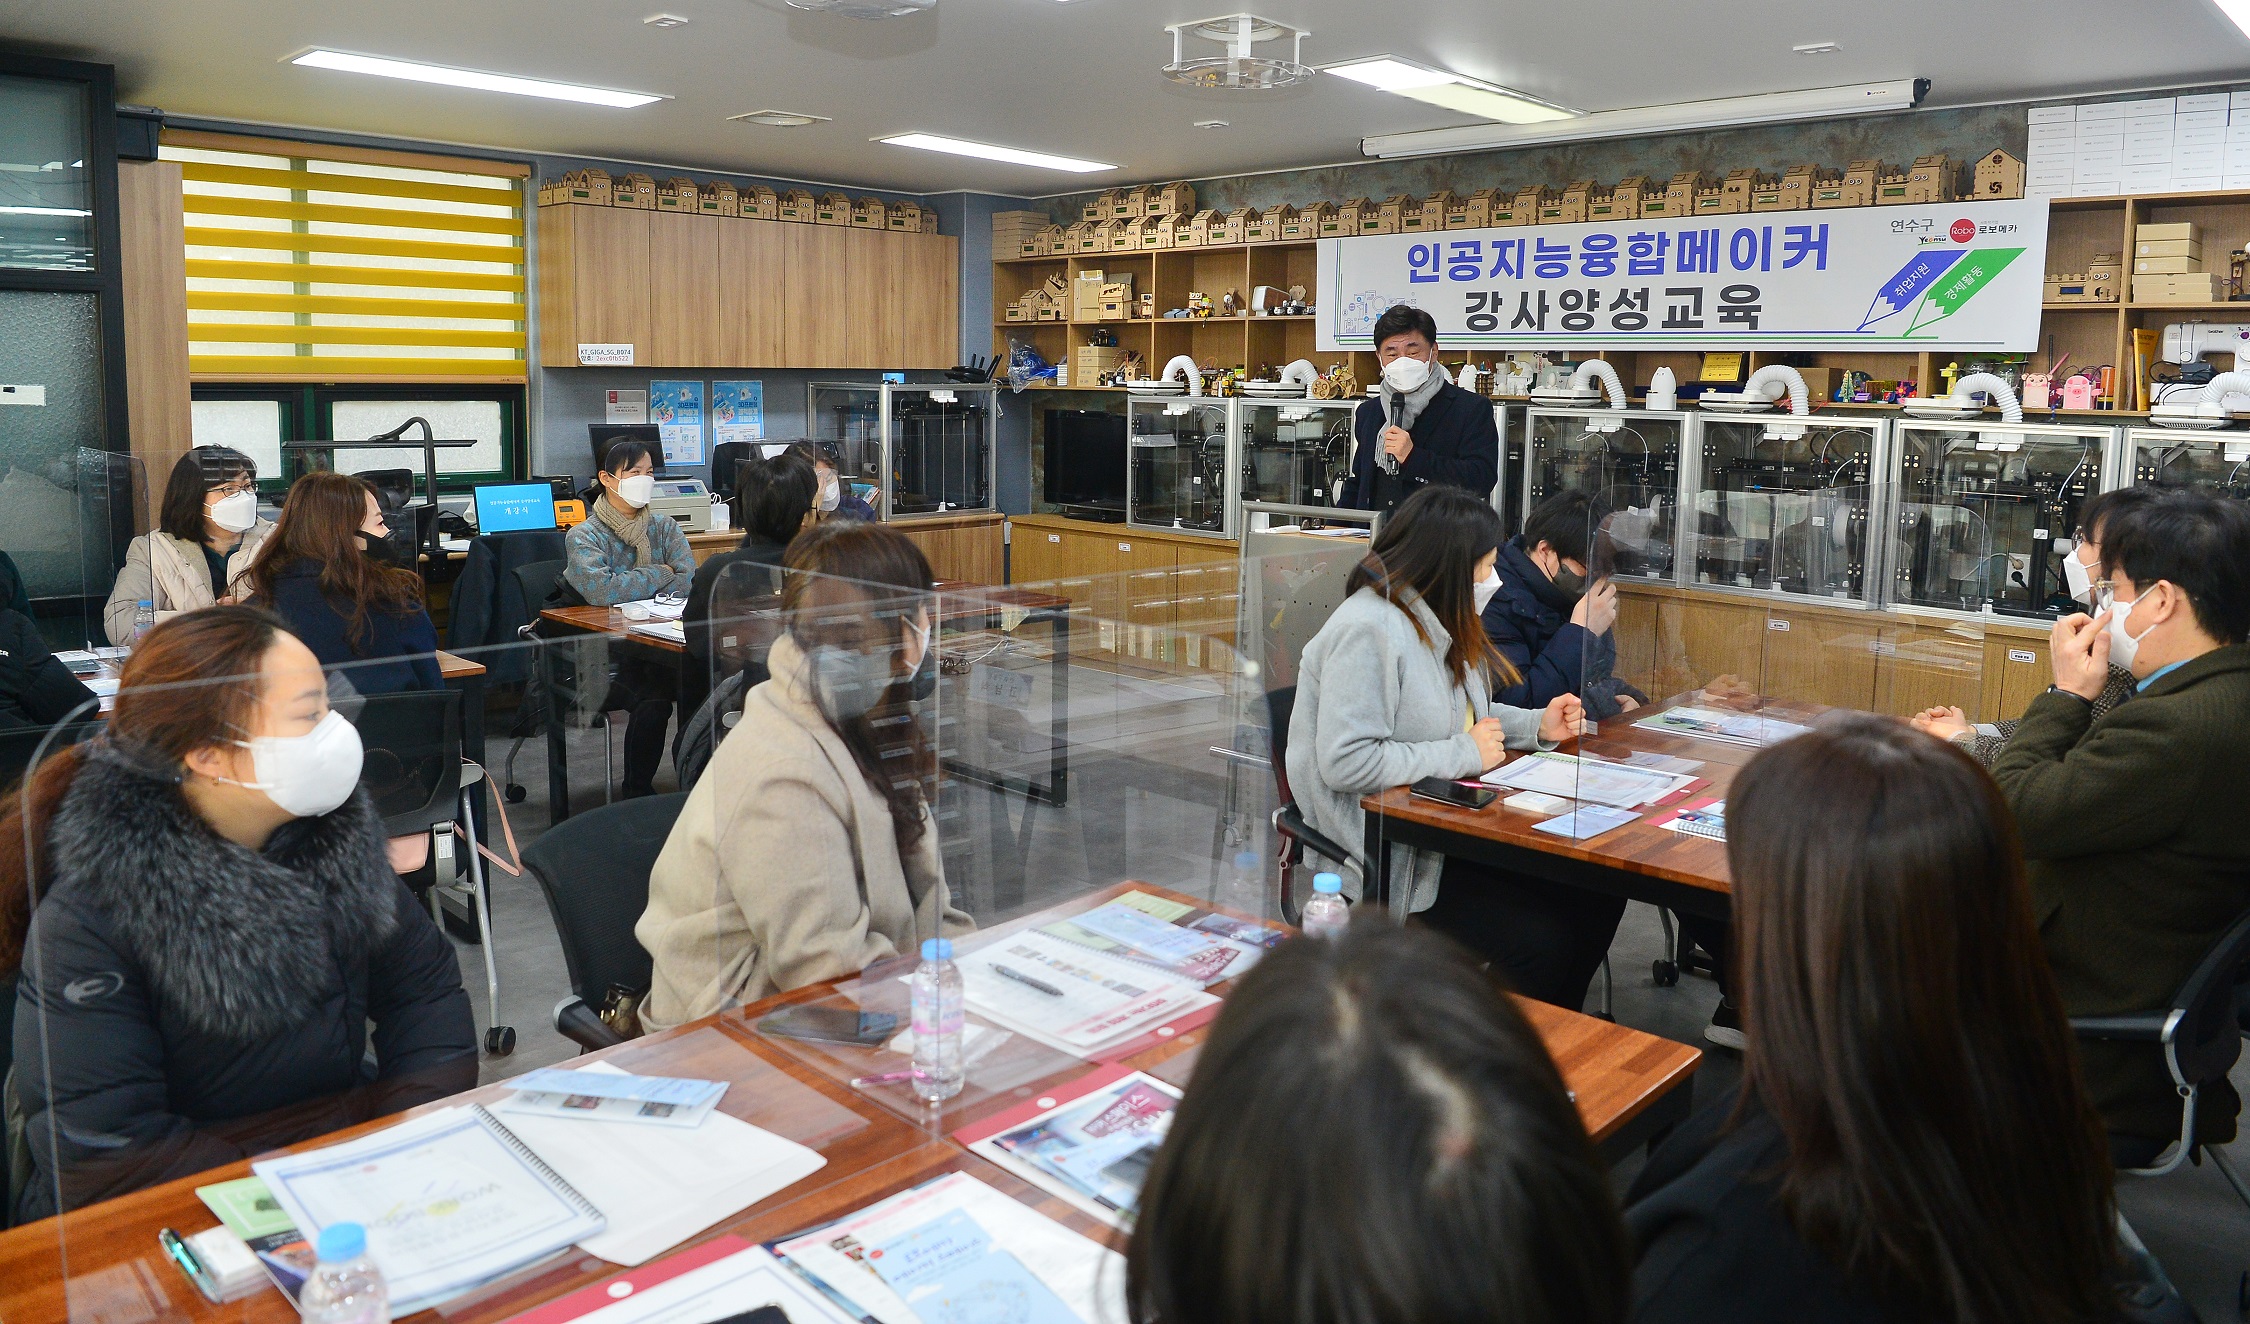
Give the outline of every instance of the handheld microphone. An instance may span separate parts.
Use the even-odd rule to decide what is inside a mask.
[[[1393,390],[1390,413],[1390,426],[1404,428],[1403,418],[1405,401],[1402,394]],[[1379,463],[1384,473],[1395,477],[1399,471],[1399,459],[1386,450],[1379,450]]]

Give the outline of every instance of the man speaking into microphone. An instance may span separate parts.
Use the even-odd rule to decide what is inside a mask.
[[[1375,324],[1373,338],[1382,373],[1380,394],[1361,403],[1354,416],[1355,449],[1352,476],[1340,505],[1388,512],[1426,485],[1451,483],[1488,501],[1497,478],[1499,443],[1491,403],[1450,383],[1437,366],[1436,323],[1426,310],[1399,304],[1386,311]]]

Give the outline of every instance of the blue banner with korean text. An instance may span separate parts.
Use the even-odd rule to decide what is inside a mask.
[[[2047,201],[2036,199],[1778,212],[1322,239],[1318,244],[1317,344],[1322,351],[1365,350],[1376,318],[1396,303],[1430,312],[1447,348],[1735,348],[2029,351],[2038,347],[2046,249]]]

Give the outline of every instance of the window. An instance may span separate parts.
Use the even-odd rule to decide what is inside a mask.
[[[168,131],[161,156],[181,165],[184,179],[191,374],[197,382],[345,381],[521,383],[525,375],[524,168],[504,163],[285,143],[220,134]]]
[[[439,439],[469,438],[479,444],[437,451],[441,491],[463,492],[478,483],[519,480],[526,472],[523,388],[413,385],[310,386],[198,383],[192,404],[192,443],[229,445],[257,463],[261,490],[277,496],[305,464],[281,448],[286,441],[352,441],[383,433],[414,417],[426,418]],[[419,450],[339,446],[334,450],[334,468],[346,472],[406,468],[420,475],[424,458]]]

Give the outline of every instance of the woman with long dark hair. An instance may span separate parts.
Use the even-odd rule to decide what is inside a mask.
[[[694,717],[715,684],[730,674],[723,649],[716,664],[711,643],[711,621],[735,618],[749,600],[778,587],[778,570],[789,543],[811,522],[819,483],[812,465],[793,450],[771,459],[755,458],[740,462],[734,506],[743,527],[742,541],[735,549],[712,556],[696,569],[682,614],[685,650],[680,669],[679,696],[683,722]]]
[[[1628,1194],[1627,1224],[1640,1248],[1636,1318],[1645,1321],[2083,1321],[2116,1316],[2108,1283],[2116,1254],[2112,1177],[2103,1130],[2081,1084],[2073,1039],[2035,928],[2014,823],[1997,789],[1967,753],[1884,717],[1848,715],[1759,754],[1734,781],[1727,808],[1738,995],[1746,1044],[1741,1088],[1684,1125],[1654,1154]]]
[[[424,603],[421,576],[395,563],[375,490],[358,476],[314,471],[293,482],[278,523],[250,567],[245,580],[249,601],[274,611],[325,666],[340,668],[356,692],[367,694],[443,688],[443,680],[434,656],[439,643]]]
[[[1360,797],[1426,778],[1472,778],[1499,765],[1508,749],[1546,748],[1580,733],[1583,708],[1577,694],[1560,694],[1539,711],[1492,704],[1493,679],[1513,684],[1518,674],[1497,652],[1479,621],[1478,589],[1491,578],[1502,526],[1489,504],[1459,488],[1433,484],[1409,498],[1389,517],[1347,582],[1347,598],[1303,651],[1288,741],[1287,770],[1296,801],[1312,824],[1335,841],[1356,846],[1364,837]],[[1615,929],[1624,903],[1576,889],[1493,873],[1482,866],[1399,847],[1393,850],[1393,877],[1404,906],[1495,963],[1528,995],[1577,1009]]]
[[[214,1167],[475,1086],[475,1031],[453,950],[387,863],[380,819],[358,782],[362,755],[355,729],[331,708],[319,662],[267,612],[222,605],[176,617],[150,631],[129,658],[105,733],[51,754],[0,806],[0,975],[24,969],[14,1019],[15,1081],[34,1169],[16,1204],[19,1219],[43,1216]]]
[[[694,787],[651,874],[649,904],[634,933],[654,959],[653,985],[640,1013],[644,1027],[665,1028],[782,991],[853,974],[876,961],[912,951],[913,939],[966,931],[970,920],[950,905],[931,807],[937,759],[914,709],[935,685],[935,606],[929,562],[908,538],[885,525],[838,521],[807,532],[790,545],[785,565],[783,608],[788,627],[769,653],[770,678],[750,692],[739,721]]]
[[[1627,1317],[1629,1253],[1605,1175],[1547,1051],[1519,1009],[1455,947],[1425,931],[1362,920],[1336,940],[1292,940],[1252,970],[1225,1003],[1144,1186],[1127,1257],[1127,1317],[1135,1324],[1430,1324],[1435,1321],[1506,1321],[1510,1324],[1615,1324]]]
[[[191,447],[173,467],[162,498],[157,529],[133,539],[104,609],[105,632],[113,645],[131,644],[139,602],[150,602],[158,624],[179,613],[239,600],[241,582],[260,546],[275,526],[257,516],[256,463],[239,451],[220,445]]]

